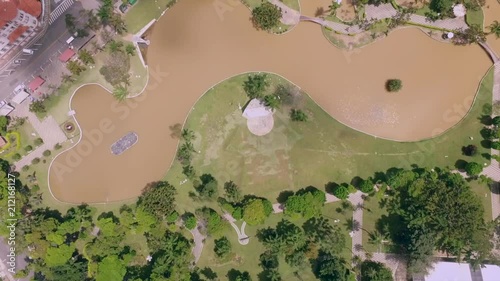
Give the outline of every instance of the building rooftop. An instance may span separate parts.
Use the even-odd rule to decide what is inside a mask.
[[[75,55],[75,53],[73,49],[68,48],[68,49],[63,52],[59,57],[59,60],[62,62],[66,62],[70,59]]]
[[[46,81],[39,76],[37,76],[34,80],[29,83],[28,88],[33,92],[45,82]]]

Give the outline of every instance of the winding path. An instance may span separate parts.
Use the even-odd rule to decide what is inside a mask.
[[[189,230],[193,237],[194,241],[194,246],[192,250],[192,253],[195,258],[194,261],[195,265],[197,263],[201,256],[204,245],[204,239],[206,238],[199,230],[200,225],[198,224],[193,230]]]
[[[238,240],[239,244],[243,245],[247,245],[249,243],[249,239],[248,235],[246,235],[245,231],[246,223],[244,220],[241,227],[241,229],[235,224],[236,220],[236,219],[233,218],[231,214],[227,213],[224,213],[223,216],[231,225],[236,232],[238,237]]]

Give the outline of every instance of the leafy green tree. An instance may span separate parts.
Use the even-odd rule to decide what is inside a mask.
[[[337,254],[341,252],[345,247],[346,243],[346,238],[341,229],[337,226],[333,226],[325,217],[320,216],[318,217],[314,217],[308,220],[303,224],[303,228],[306,235],[312,241],[319,244],[324,252],[333,254]]]
[[[210,208],[204,207],[204,208],[197,210],[197,216],[202,219],[205,223],[206,229],[207,234],[214,237],[219,235],[227,226],[227,224],[225,220],[223,220],[221,216],[214,210]]]
[[[252,20],[256,29],[269,30],[279,25],[281,17],[282,17],[282,13],[280,8],[268,2],[264,2],[259,6],[252,10]]]
[[[78,57],[84,64],[88,65],[91,64],[95,64],[95,61],[92,55],[88,50],[84,49],[83,49],[78,52]]]
[[[492,118],[492,124],[496,126],[497,127],[499,127],[500,125],[500,116],[494,116],[496,117]]]
[[[500,24],[496,19],[493,23],[488,26],[488,27],[490,31],[489,33],[491,34],[495,34],[496,38],[500,38]]]
[[[123,42],[121,41],[117,41],[113,40],[108,43],[108,45],[109,51],[112,53],[118,52],[122,52]]]
[[[308,119],[308,117],[306,113],[299,109],[291,109],[290,116],[291,120],[293,121],[306,122]]]
[[[118,101],[122,101],[126,99],[128,97],[129,93],[128,89],[127,87],[122,85],[117,85],[119,86],[115,86],[113,90],[113,95]]]
[[[38,100],[34,100],[36,101],[31,102],[29,106],[29,111],[35,113],[44,113],[46,112],[46,108],[43,102],[44,101]]]
[[[228,256],[231,252],[232,247],[230,242],[227,238],[227,237],[224,236],[219,239],[214,240],[214,245],[215,243],[214,250],[214,251],[217,257],[220,258],[224,258]]]
[[[319,190],[315,189],[316,190],[300,190],[294,195],[288,197],[285,203],[285,209],[284,213],[292,217],[301,216],[307,219],[321,214],[326,198],[325,193]]]
[[[184,165],[183,168],[182,172],[188,179],[193,180],[196,176],[196,171],[195,171],[193,166],[191,165]]]
[[[183,215],[184,219],[184,223],[185,227],[189,230],[193,230],[196,226],[197,222],[196,217],[191,213],[187,213]]]
[[[125,266],[118,256],[106,256],[98,265],[98,269],[96,279],[96,281],[101,281],[122,280],[125,275],[127,271]]]
[[[49,247],[46,254],[45,259],[45,264],[50,267],[59,266],[64,265],[72,256],[75,251],[75,247],[73,246],[69,246],[65,244],[64,244],[57,247]]]
[[[150,280],[190,280],[190,273],[189,266],[192,259],[190,242],[184,236],[179,233],[174,233],[162,230],[159,239],[155,244],[156,247],[153,246],[150,239],[148,239],[148,245],[150,249],[155,249],[156,251],[150,264],[151,268]]]
[[[402,86],[402,81],[399,79],[388,79],[386,83],[386,87],[387,91],[392,92],[397,92],[401,90]]]
[[[166,181],[161,181],[148,184],[144,189],[140,198],[139,197],[138,205],[142,207],[147,212],[161,219],[174,211],[175,207],[175,201],[176,189]]]
[[[167,222],[171,223],[175,223],[179,217],[179,213],[177,211],[173,211],[170,215],[166,216],[168,217],[166,218]]]
[[[470,144],[472,145],[469,145],[462,147],[462,151],[464,155],[469,156],[475,156],[477,154],[478,150],[477,146]]]
[[[209,174],[204,174],[200,177],[201,183],[198,187],[197,185],[196,189],[200,196],[200,197],[208,199],[213,199],[217,198],[218,194],[218,183],[216,179],[213,176]]]
[[[243,87],[249,99],[259,99],[263,97],[264,93],[269,86],[270,85],[268,79],[267,74],[252,74],[254,75],[249,75],[246,81],[244,82]]]
[[[272,204],[267,200],[258,198],[254,198],[245,203],[243,211],[243,220],[247,222],[247,224],[251,225],[255,225],[262,224],[268,218],[272,211]],[[271,205],[270,207],[269,209],[269,205]]]
[[[392,273],[390,269],[388,269],[385,265],[381,263],[368,260],[366,260],[362,262],[361,267],[361,281],[393,281]]]
[[[483,166],[478,163],[474,162],[468,162],[465,167],[465,172],[466,170],[467,175],[472,176],[476,176],[480,174],[483,170]]]
[[[434,260],[433,254],[437,242],[435,237],[428,231],[415,230],[410,236],[410,241],[408,247],[408,269],[409,273],[414,274],[424,274],[428,272],[428,269],[432,267]]]
[[[73,75],[77,76],[81,74],[82,72],[86,70],[86,67],[80,64],[79,62],[75,61],[69,61],[66,66],[67,66],[67,68],[71,73]]]
[[[230,281],[252,281],[252,279],[249,273],[249,272],[246,271],[242,272],[237,270],[231,269],[226,276]]]
[[[127,28],[125,23],[120,14],[116,13],[112,13],[110,18],[109,19],[109,25],[114,28],[115,31],[120,35],[127,31]]]
[[[225,197],[231,202],[236,203],[240,202],[242,198],[242,194],[241,190],[233,181],[229,181],[224,184]]]
[[[277,95],[271,94],[270,95],[266,95],[263,100],[265,105],[266,106],[272,109],[277,109],[280,107],[281,103],[281,101]]]
[[[454,3],[452,0],[431,0],[430,5],[431,10],[432,10],[438,13],[445,14],[450,13],[452,9],[452,7]]]
[[[70,33],[74,33],[75,31],[76,26],[75,23],[75,17],[71,14],[65,14],[65,21],[66,27]]]
[[[329,281],[333,280],[340,281],[348,281],[349,272],[345,265],[345,261],[338,257],[326,253],[322,253],[316,261],[316,265],[314,271],[316,277],[323,281]]]
[[[491,143],[491,148],[496,150],[500,150],[500,142],[496,141],[495,141]]]
[[[372,193],[374,190],[374,184],[371,179],[365,179],[367,180],[362,180],[360,184],[360,190],[364,193]]]
[[[45,272],[47,280],[58,281],[79,281],[86,280],[87,276],[87,267],[86,263],[82,262],[70,262],[62,265],[56,266],[51,268]]]
[[[134,45],[132,44],[127,44],[125,47],[125,51],[128,55],[133,56],[135,55],[136,51],[136,49]]]
[[[455,36],[452,39],[452,43],[458,45],[467,45],[469,44],[485,42],[486,40],[486,34],[483,30],[482,27],[476,24],[472,24],[466,29],[459,29],[454,31]]]
[[[8,125],[9,125],[9,118],[8,120],[7,116],[0,116],[0,134],[4,134],[3,135],[6,133]]]
[[[349,191],[347,187],[344,185],[338,185],[333,188],[332,193],[333,195],[342,200],[343,200],[347,199],[349,195]]]

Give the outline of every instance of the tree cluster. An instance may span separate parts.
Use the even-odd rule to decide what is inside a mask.
[[[310,188],[297,191],[294,195],[288,197],[285,203],[285,209],[284,211],[285,215],[290,216],[293,218],[299,217],[303,217],[307,219],[312,217],[321,215],[322,209],[326,200],[325,193],[315,188]]]

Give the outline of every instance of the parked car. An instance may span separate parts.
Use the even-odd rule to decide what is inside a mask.
[[[119,10],[123,13],[125,13],[129,6],[128,4],[122,4],[119,6]]]

